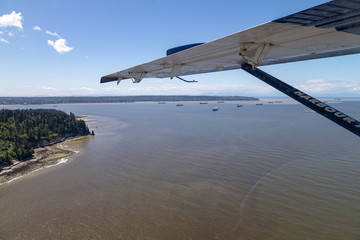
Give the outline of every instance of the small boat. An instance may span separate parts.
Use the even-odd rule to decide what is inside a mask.
[[[177,107],[183,106],[183,104],[176,104]]]
[[[213,106],[212,111],[218,111],[218,107],[214,107]]]
[[[217,103],[224,103],[224,101],[217,101]]]
[[[166,104],[166,102],[158,102],[158,104]]]
[[[200,104],[209,104],[206,102],[200,102]]]
[[[242,107],[242,104],[237,104],[238,109],[240,107]]]
[[[259,106],[264,104],[263,103],[258,103],[255,105]]]

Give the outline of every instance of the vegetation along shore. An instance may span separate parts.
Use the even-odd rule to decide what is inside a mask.
[[[67,139],[82,136],[89,135],[90,132],[84,120],[76,118],[73,113],[67,114],[62,111],[51,109],[37,109],[15,110],[2,109],[0,112],[0,183],[8,179],[28,171],[51,164],[60,159],[68,156],[73,153],[68,150],[60,148],[57,144]]]

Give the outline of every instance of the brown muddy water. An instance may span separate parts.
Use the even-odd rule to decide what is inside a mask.
[[[304,112],[305,108],[297,104],[289,104],[285,102],[281,104],[265,104],[261,106],[244,102],[242,108],[237,108],[235,103],[201,105],[197,103],[184,103],[184,107],[176,107],[176,103],[84,104],[58,105],[59,109],[79,115],[88,115],[90,129],[94,129],[97,136],[73,143],[69,147],[78,152],[59,165],[41,170],[11,182],[0,185],[0,239],[216,239],[360,239],[360,139],[318,115]],[[360,119],[360,101],[329,104],[353,117]],[[41,109],[53,106],[24,106]],[[219,107],[218,113],[210,110],[215,106]]]

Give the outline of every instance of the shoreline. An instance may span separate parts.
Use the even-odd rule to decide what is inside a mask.
[[[78,136],[66,138],[63,140],[50,145],[35,148],[34,153],[32,158],[26,161],[16,161],[15,159],[13,164],[7,167],[4,167],[0,172],[0,185],[11,182],[16,179],[27,175],[46,167],[58,165],[61,160],[68,157],[72,156],[77,151],[67,149],[61,145],[66,144],[76,140],[85,139],[91,135],[84,135],[82,136]],[[64,163],[67,161],[63,161]]]

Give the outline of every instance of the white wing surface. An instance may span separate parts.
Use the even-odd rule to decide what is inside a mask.
[[[101,77],[101,83],[131,79],[135,82],[139,82],[144,78],[164,78],[202,73],[236,69],[241,68],[241,64],[245,62],[249,63],[256,67],[259,66],[344,55],[360,53],[360,0],[335,0],[270,22],[206,43],[199,45],[174,53],[162,58]]]

